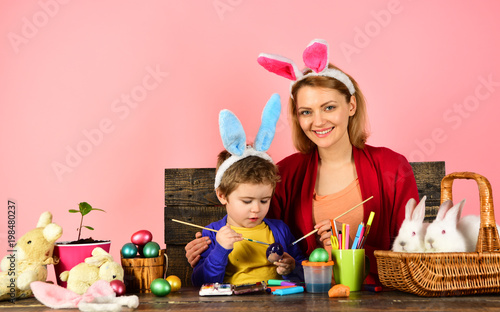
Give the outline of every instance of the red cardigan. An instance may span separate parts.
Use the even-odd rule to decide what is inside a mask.
[[[410,197],[419,200],[418,192],[412,169],[405,157],[387,148],[365,145],[364,149],[353,148],[353,155],[360,186],[362,198],[365,199],[373,195],[373,199],[364,204],[364,219],[365,225],[371,211],[376,212],[365,246],[365,250],[370,259],[372,273],[377,273],[376,259],[373,254],[373,250],[389,250],[395,238],[404,219],[405,206]],[[267,217],[282,220],[289,226],[295,237],[300,238],[314,229],[312,209],[313,197],[318,165],[318,154],[316,150],[308,154],[296,153],[285,158],[277,164],[281,177],[281,181],[276,188]],[[300,241],[300,246],[304,253],[308,255],[317,247],[315,234]]]

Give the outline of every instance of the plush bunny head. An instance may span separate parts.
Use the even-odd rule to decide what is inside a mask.
[[[352,96],[355,92],[355,88],[352,82],[346,74],[337,69],[328,67],[329,48],[327,42],[321,39],[315,39],[307,46],[303,54],[303,59],[307,68],[301,72],[292,60],[279,55],[261,53],[257,60],[259,64],[269,71],[286,78],[292,80],[290,88],[297,82],[309,76],[324,76],[336,79],[343,83],[348,89]],[[303,72],[307,72],[309,68],[311,71],[304,75]]]
[[[222,110],[219,115],[219,127],[222,141],[225,149],[232,155],[222,163],[218,168],[215,179],[215,190],[219,187],[224,173],[228,168],[238,161],[250,156],[256,156],[261,157],[271,162],[273,162],[271,157],[266,153],[274,137],[277,122],[280,116],[281,108],[280,98],[278,94],[273,94],[267,103],[262,113],[261,124],[253,146],[248,146],[246,142],[246,136],[241,123],[237,117],[230,110]]]
[[[398,252],[424,252],[424,238],[428,224],[423,222],[425,217],[425,207],[426,197],[425,195],[417,205],[416,199],[410,198],[408,201],[405,208],[405,218],[399,230],[398,236],[396,238],[393,245],[393,251]]]

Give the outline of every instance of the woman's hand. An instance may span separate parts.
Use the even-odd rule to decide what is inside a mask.
[[[277,266],[276,270],[279,275],[288,275],[292,273],[295,268],[295,262],[294,258],[289,255],[288,253],[284,252],[283,257],[282,259],[278,261],[273,263],[273,264]]]
[[[216,236],[217,242],[224,248],[228,250],[233,249],[233,246],[235,242],[242,241],[243,239],[242,234],[240,234],[236,232],[227,225],[219,229],[219,230]]]
[[[211,242],[211,240],[207,237],[202,237],[202,233],[198,231],[195,235],[195,239],[188,243],[185,247],[186,253],[186,257],[190,265],[194,268],[198,262],[201,256],[200,256],[206,249],[207,251],[208,246]]]
[[[331,244],[330,238],[332,234],[331,229],[331,223],[329,219],[327,219],[319,222],[313,227],[317,229],[318,229],[317,235],[318,239],[318,243],[324,247],[325,246],[330,246]]]

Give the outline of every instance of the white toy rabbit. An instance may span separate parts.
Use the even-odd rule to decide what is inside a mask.
[[[398,236],[395,239],[392,250],[396,252],[424,252],[424,237],[429,223],[423,222],[425,217],[425,205],[426,197],[425,195],[417,205],[416,199],[410,198],[408,201],[405,208],[405,218],[399,230]]]
[[[470,215],[460,218],[463,207],[465,203],[465,199],[455,205],[449,200],[442,203],[435,220],[429,226],[425,238],[425,248],[427,252],[475,252],[480,226],[480,217],[476,215]],[[498,224],[496,229],[500,231]]]

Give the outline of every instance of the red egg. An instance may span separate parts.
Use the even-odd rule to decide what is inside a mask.
[[[125,285],[122,281],[118,280],[112,280],[110,283],[110,284],[117,296],[121,296],[125,294],[126,290],[126,286]]]
[[[135,232],[131,237],[131,242],[137,245],[142,246],[146,244],[151,241],[153,237],[151,232],[147,230],[142,230]]]

